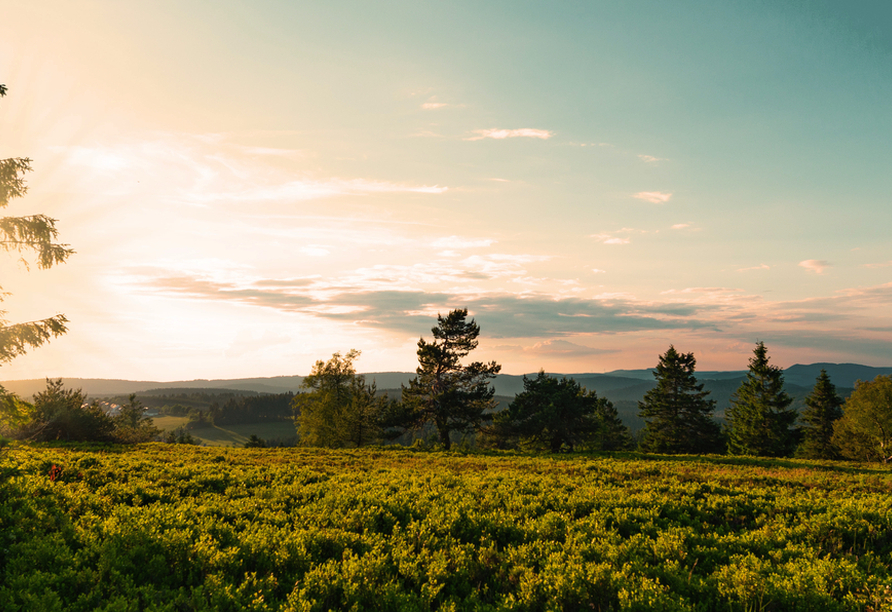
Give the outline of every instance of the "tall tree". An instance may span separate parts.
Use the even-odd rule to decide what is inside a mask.
[[[639,448],[647,452],[668,453],[721,453],[723,445],[720,427],[713,417],[715,401],[707,398],[709,391],[703,391],[704,384],[698,382],[694,375],[696,362],[693,353],[679,353],[671,344],[666,353],[661,356],[653,374],[656,380],[656,387],[648,391],[639,403],[639,414],[646,422]]]
[[[387,406],[388,398],[378,396],[375,384],[367,385],[363,376],[356,373],[353,363],[360,356],[360,351],[353,349],[343,356],[336,352],[328,362],[318,361],[302,384],[306,392],[295,395],[292,401],[298,433],[301,443],[313,446],[339,447],[344,446],[362,446],[376,441],[381,438],[380,416]]]
[[[588,391],[573,379],[551,377],[541,370],[535,378],[523,377],[524,391],[518,394],[507,409],[495,415],[493,432],[498,438],[517,439],[524,443],[546,448],[554,454],[563,450],[572,451],[580,445],[595,450],[616,450],[629,448],[632,442],[630,434],[620,420],[614,407],[606,398],[598,398],[596,391]]]
[[[433,340],[428,342],[421,338],[418,343],[417,353],[419,361],[416,378],[410,381],[409,387],[403,387],[403,427],[417,428],[431,421],[436,428],[440,442],[446,450],[451,449],[451,433],[456,432],[469,432],[479,429],[482,423],[491,420],[490,412],[494,405],[494,390],[488,382],[497,375],[501,368],[496,362],[484,363],[478,361],[463,366],[460,361],[477,347],[480,329],[474,320],[467,321],[468,309],[452,310],[446,317],[438,315],[438,325],[432,328]]]
[[[802,430],[802,439],[797,450],[797,455],[808,459],[838,459],[840,455],[838,446],[833,442],[834,424],[842,415],[842,400],[839,396],[826,370],[822,369],[814,387],[812,391],[805,399],[805,406],[800,415],[803,422]]]
[[[880,375],[870,382],[858,381],[855,389],[845,402],[843,408],[843,416],[836,423],[833,441],[841,448],[841,454],[846,458],[865,461],[881,461],[885,463],[892,461],[892,376]]]
[[[781,368],[769,364],[769,359],[764,342],[758,342],[749,363],[749,369],[746,377],[732,397],[731,406],[726,415],[728,427],[728,449],[731,454],[781,457],[790,455],[795,447],[796,433],[793,427],[798,414],[789,408],[793,400],[784,390],[784,380]]]
[[[0,217],[0,249],[17,252],[32,251],[36,253],[38,268],[48,268],[66,260],[73,252],[68,246],[56,242],[58,233],[55,227],[56,220],[41,214],[18,217]],[[5,311],[0,310],[0,364],[7,362],[23,354],[30,348],[38,347],[53,337],[65,333],[67,320],[63,314],[27,322],[11,323],[4,318]],[[8,206],[10,200],[24,195],[27,191],[23,177],[26,172],[31,171],[31,160],[27,158],[9,158],[0,160],[0,209]],[[0,84],[0,97],[6,96],[7,86]],[[0,302],[4,294],[0,287]]]

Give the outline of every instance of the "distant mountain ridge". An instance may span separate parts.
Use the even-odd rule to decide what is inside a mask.
[[[200,379],[189,381],[137,381],[110,379],[62,378],[66,387],[79,388],[91,396],[105,396],[171,389],[224,389],[270,393],[299,392],[304,376],[285,376],[230,379]],[[549,374],[573,378],[587,388],[613,399],[630,399],[642,395],[653,386],[653,369],[617,370],[605,373]],[[785,381],[788,387],[812,388],[821,369],[825,369],[836,386],[840,388],[853,388],[857,380],[871,380],[878,375],[892,374],[892,367],[876,367],[854,364],[815,363],[807,365],[797,364],[784,370]],[[735,389],[747,370],[734,371],[708,371],[696,372],[697,379],[718,390],[732,385]],[[396,389],[416,376],[411,372],[374,372],[365,374],[367,380],[376,382],[379,389]],[[0,381],[7,390],[28,398],[45,388],[45,379]],[[497,395],[512,396],[523,390],[523,375],[500,374],[494,382]],[[714,392],[713,398],[719,399]]]

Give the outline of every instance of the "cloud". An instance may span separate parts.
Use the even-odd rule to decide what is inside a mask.
[[[606,273],[606,271],[602,269],[594,268],[593,267],[592,272],[596,274]]]
[[[770,269],[770,266],[769,266],[765,264],[760,264],[762,265],[737,269],[738,272],[743,272],[755,270],[765,270]]]
[[[604,244],[617,245],[628,244],[631,242],[629,238],[620,237],[616,237],[606,233],[602,233],[589,236],[595,239]]]
[[[648,155],[640,154],[639,153],[638,158],[647,163],[653,163],[659,161],[663,161],[664,159],[665,158],[660,158]]]
[[[676,224],[671,226],[671,229],[677,229],[675,230],[690,228],[692,224],[686,223],[679,223],[681,224]]]
[[[812,271],[818,274],[822,274],[826,268],[830,267],[832,265],[830,263],[824,260],[806,260],[799,262],[799,266],[804,268],[808,271]]]
[[[648,303],[622,297],[581,298],[571,297],[556,300],[551,295],[479,294],[382,289],[370,290],[354,286],[329,286],[321,280],[308,286],[271,285],[247,282],[219,281],[185,275],[164,275],[144,280],[144,285],[156,294],[239,303],[293,313],[301,313],[390,331],[419,333],[429,329],[431,313],[444,312],[454,308],[468,308],[491,337],[532,338],[551,338],[576,334],[603,334],[655,330],[716,328],[714,323],[700,316],[710,312],[710,306],[679,303]]]
[[[434,110],[449,107],[450,105],[446,103],[434,102],[426,102],[421,105],[421,108],[427,110]]]
[[[561,339],[554,339],[537,343],[530,347],[523,349],[524,351],[552,357],[581,357],[601,355],[615,353],[619,352],[618,349],[609,349],[589,347]]]
[[[668,202],[672,196],[672,193],[654,192],[637,192],[633,197],[653,203],[660,204]]]
[[[501,139],[521,137],[543,139],[549,139],[554,135],[552,131],[547,130],[528,128],[522,128],[518,129],[491,129],[475,130],[472,132],[479,135],[477,136],[464,139],[471,141],[481,140],[486,138],[497,139]]]
[[[887,261],[889,262],[881,263],[876,263],[864,264],[863,267],[870,268],[879,268],[888,267],[892,266],[892,261]]]

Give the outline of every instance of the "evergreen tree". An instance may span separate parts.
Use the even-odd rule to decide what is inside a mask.
[[[67,245],[55,243],[58,232],[55,227],[56,220],[41,214],[21,217],[0,217],[0,249],[19,252],[28,251],[36,252],[38,268],[47,268],[65,261],[73,252]],[[67,320],[65,316],[60,314],[40,320],[11,324],[3,318],[4,312],[0,310],[0,364],[7,362],[25,353],[28,349],[40,346],[51,338],[65,333]],[[10,158],[0,160],[0,208],[6,207],[11,199],[23,196],[28,191],[22,175],[31,170],[31,160],[27,158]],[[0,83],[0,97],[6,96],[6,86]],[[5,295],[0,288],[0,302]]]
[[[797,450],[797,455],[808,459],[838,459],[840,455],[838,447],[833,442],[834,425],[837,420],[842,417],[842,400],[839,396],[826,371],[822,369],[811,394],[805,398],[805,407],[801,414],[801,418],[804,423],[802,430],[802,440]]]
[[[489,380],[497,375],[501,367],[493,361],[487,364],[480,362],[463,365],[459,362],[478,346],[479,327],[474,320],[466,321],[468,309],[452,310],[446,317],[438,315],[438,325],[432,329],[433,341],[419,340],[417,353],[419,361],[416,378],[411,381],[409,387],[403,387],[403,407],[401,414],[402,422],[398,424],[404,428],[417,428],[431,421],[436,428],[441,443],[446,450],[451,449],[451,432],[469,432],[479,429],[482,423],[491,419],[489,412],[494,408],[494,390],[489,384]]]
[[[789,408],[793,400],[784,390],[784,380],[781,368],[769,364],[766,347],[763,342],[758,342],[749,363],[749,370],[745,379],[732,397],[731,406],[726,415],[728,426],[728,449],[730,454],[780,457],[789,456],[795,447],[797,433],[792,429],[798,414]]]
[[[524,391],[518,394],[508,408],[495,416],[493,432],[497,437],[504,439],[518,439],[523,443],[548,448],[553,454],[562,450],[572,451],[581,445],[598,450],[615,450],[631,447],[631,436],[619,418],[615,408],[607,399],[598,397],[595,391],[588,391],[573,379],[551,377],[541,370],[535,378],[524,377]]]
[[[704,385],[698,383],[694,375],[696,362],[693,353],[679,353],[671,344],[666,353],[660,356],[655,372],[656,387],[646,393],[643,400],[639,402],[639,413],[646,423],[640,444],[641,451],[662,453],[714,453],[723,451],[720,427],[712,418],[715,408],[715,400],[706,399],[710,392],[703,390]]]

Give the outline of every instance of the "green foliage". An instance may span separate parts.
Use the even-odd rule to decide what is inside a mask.
[[[830,460],[840,458],[839,448],[833,442],[834,425],[842,415],[842,401],[837,392],[826,371],[822,369],[811,394],[806,397],[805,406],[800,415],[803,422],[802,430],[802,440],[797,450],[797,456],[812,459],[826,459]]]
[[[360,351],[353,349],[343,356],[336,352],[328,362],[318,361],[301,385],[308,391],[294,395],[292,402],[299,438],[303,445],[331,447],[351,446],[359,447],[377,442],[381,439],[382,431],[380,423],[381,415],[388,409],[389,401],[385,396],[378,396],[375,384],[367,385],[363,376],[357,374],[353,362],[360,356]]]
[[[793,400],[784,390],[783,370],[776,366],[770,365],[766,347],[763,342],[758,342],[749,363],[749,370],[746,378],[732,397],[731,406],[726,415],[728,426],[728,450],[730,454],[780,457],[790,455],[795,447],[797,432],[792,429],[798,415],[795,411],[788,408]]]
[[[573,379],[548,376],[543,370],[534,378],[524,377],[524,391],[517,395],[508,408],[495,415],[493,432],[499,439],[515,439],[535,447],[545,448],[554,453],[564,450],[572,451],[581,446],[591,449],[604,450],[628,449],[631,445],[631,437],[621,422],[612,404],[604,398],[599,398],[594,391],[589,392]]]
[[[137,398],[135,394],[131,394],[126,404],[121,405],[119,414],[113,418],[115,427],[114,436],[117,442],[128,443],[135,443],[146,442],[156,439],[162,431],[155,427],[151,419],[145,417],[145,408]]]
[[[889,462],[892,458],[892,376],[880,376],[869,382],[858,381],[854,391],[844,403],[842,419],[837,421],[832,441],[839,446],[843,456],[852,460]]]
[[[88,611],[276,610],[612,610],[741,611],[745,610],[855,612],[889,610],[892,575],[889,498],[892,476],[888,468],[729,458],[688,459],[492,456],[464,456],[403,450],[215,449],[148,444],[123,452],[104,452],[90,447],[17,448],[8,459],[17,475],[0,485],[0,609]]]
[[[36,251],[38,267],[46,268],[65,261],[73,252],[67,245],[57,243],[56,220],[43,214],[18,217],[0,217],[0,249],[19,252],[26,251]],[[3,319],[4,311],[0,311],[0,364],[7,362],[25,353],[28,349],[38,347],[53,337],[65,334],[67,318],[60,314],[44,319],[12,324]],[[10,158],[0,160],[0,208],[6,207],[11,199],[23,196],[28,191],[22,176],[31,169],[29,158]],[[7,92],[5,85],[0,85],[0,98]],[[0,289],[0,302],[4,295]]]
[[[185,427],[179,427],[167,433],[169,434],[163,440],[169,444],[175,444],[198,445],[199,443]]]
[[[62,379],[52,380],[47,378],[46,389],[34,396],[34,408],[31,421],[20,429],[19,436],[34,441],[110,441],[114,440],[115,421],[103,412],[97,404],[87,404],[85,395],[81,390],[63,389]]]
[[[474,320],[467,321],[468,309],[452,310],[446,317],[438,315],[438,324],[432,329],[433,341],[429,342],[419,338],[417,353],[419,362],[417,375],[403,391],[403,422],[394,424],[410,429],[432,423],[436,429],[443,448],[447,450],[451,447],[451,434],[477,431],[483,423],[489,421],[495,404],[493,400],[494,392],[488,381],[497,375],[501,368],[496,362],[484,363],[478,361],[463,366],[460,361],[477,347],[480,329]]]
[[[249,440],[244,443],[244,448],[263,448],[267,447],[266,441],[261,438],[259,438],[256,434],[252,434],[249,439]]]
[[[666,353],[660,356],[655,372],[656,386],[645,394],[643,401],[639,402],[639,414],[646,421],[639,447],[646,452],[699,454],[706,453],[718,453],[723,451],[720,427],[712,418],[715,408],[715,401],[707,399],[709,392],[703,390],[704,384],[698,384],[694,374],[696,362],[693,353],[678,353],[671,344]]]

